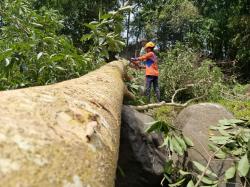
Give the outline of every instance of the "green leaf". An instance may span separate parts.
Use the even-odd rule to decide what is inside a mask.
[[[50,56],[50,59],[53,61],[59,61],[64,60],[65,57],[64,54],[59,54],[61,53],[57,54],[54,54]]]
[[[81,37],[80,41],[83,42],[90,40],[93,35],[94,34],[85,34]]]
[[[243,123],[244,121],[236,119],[222,119],[224,120],[219,120],[219,125],[223,125],[226,126],[234,124]]]
[[[205,167],[201,164],[195,161],[192,161],[194,165],[199,171],[204,172],[205,171]],[[205,173],[206,175],[211,176],[217,178],[217,175],[211,171],[207,169]]]
[[[38,53],[37,58],[37,60],[39,60],[43,54],[43,52],[39,52],[41,53]]]
[[[181,157],[183,154],[184,153],[182,148],[178,142],[175,137],[172,137],[171,139],[173,146],[174,149]]]
[[[148,123],[146,124],[151,126],[150,127],[146,129],[147,134],[148,133],[152,133],[151,132],[160,130],[161,126],[161,122],[159,121],[153,121],[155,122]]]
[[[105,14],[100,17],[102,19],[108,19],[112,17],[114,15],[110,14]]]
[[[180,170],[179,169],[179,173],[183,176],[191,174],[191,173],[186,171]]]
[[[173,168],[173,160],[168,160],[170,161],[167,161],[164,168],[164,172],[168,174],[168,175],[172,174]]]
[[[174,182],[172,180],[168,175],[164,174],[164,178],[170,183]]]
[[[174,152],[173,142],[172,141],[170,136],[169,141],[169,147],[170,151]]]
[[[43,26],[43,25],[38,23],[32,22],[31,24],[36,27],[38,27],[42,28]]]
[[[52,37],[44,37],[43,40],[47,42],[54,42],[54,38]]]
[[[96,30],[96,29],[98,25],[97,24],[99,23],[95,22],[90,22],[92,23],[86,23],[83,25],[89,28],[93,31]]]
[[[236,168],[235,165],[226,170],[225,174],[225,178],[227,179],[230,179],[234,177],[236,172]]]
[[[131,84],[129,87],[134,89],[137,90],[141,87],[140,86],[135,84]]]
[[[123,169],[118,165],[118,170],[123,178],[127,176],[126,175]]]
[[[240,160],[238,166],[238,168],[237,168],[239,172],[240,176],[243,176],[244,177],[248,174],[249,168],[250,167],[247,155],[246,153]]]
[[[6,67],[10,65],[10,61],[7,57],[5,60],[5,65]]]
[[[244,123],[244,121],[239,119],[231,119],[228,121],[232,123],[230,124],[237,124]]]
[[[230,136],[230,134],[226,131],[223,129],[218,129],[221,135],[226,136]]]
[[[149,133],[155,131],[165,132],[163,133],[167,134],[169,131],[168,125],[164,122],[162,121],[153,121],[155,122],[147,123],[146,124],[146,125],[150,125],[150,127],[146,129],[146,132]]]
[[[180,145],[181,145],[183,151],[186,151],[187,149],[187,147],[185,141],[180,137],[176,135],[175,136],[175,137],[177,141],[179,144]]]
[[[191,139],[183,135],[183,138],[185,142],[188,146],[193,147],[194,145]]]
[[[230,121],[227,119],[222,119],[224,120],[219,120],[219,125],[231,125]]]
[[[245,152],[244,151],[242,147],[238,148],[239,147],[234,147],[234,150],[230,151],[230,153],[236,156],[243,155],[241,154]]]
[[[164,142],[162,143],[163,144],[158,147],[161,148],[165,146],[169,145],[169,136],[165,137],[167,138],[164,138]]]
[[[0,55],[1,53],[0,57],[0,61],[1,61],[8,57],[9,55],[10,57],[13,52],[13,49],[9,48],[10,49],[7,49],[3,51],[1,51]]]
[[[55,68],[61,71],[66,71],[66,69],[62,67],[58,66],[55,66]]]
[[[228,143],[232,142],[231,141],[231,136],[212,136],[208,139],[211,141],[215,143],[216,144],[222,145]]]
[[[216,184],[218,183],[218,180],[213,180],[207,177],[203,176],[202,179],[201,176],[201,175],[196,176],[200,179],[200,177],[201,179],[201,181],[206,184],[211,184],[209,185]]]
[[[168,186],[170,187],[174,187],[181,186],[185,180],[185,178],[182,179],[177,182],[173,184],[169,184]]]
[[[194,187],[195,186],[192,180],[190,180],[187,185],[187,187]]]
[[[39,69],[38,73],[41,73],[46,67],[47,66],[43,66]]]
[[[208,145],[211,149],[213,152],[217,152],[215,155],[215,157],[222,159],[225,159],[226,157],[226,153],[221,150],[220,148],[213,144],[208,144]]]

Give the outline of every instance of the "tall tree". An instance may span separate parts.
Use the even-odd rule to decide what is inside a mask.
[[[207,43],[215,59],[219,59],[228,60],[232,61],[232,66],[235,64],[239,71],[241,80],[245,82],[250,79],[249,69],[250,67],[250,17],[250,2],[247,0],[239,0],[225,1],[214,0],[206,1],[196,0],[194,1],[200,12],[204,20],[202,28],[202,33],[206,33],[211,37],[208,37]]]
[[[100,15],[105,13],[106,12],[113,10],[118,8],[118,1],[116,0],[83,0],[85,1],[79,0],[59,0],[61,1],[55,0],[40,0],[36,2],[36,6],[38,7],[45,6],[51,8],[57,9],[60,13],[66,17],[64,23],[64,27],[62,31],[63,34],[70,35],[72,38],[75,44],[78,46],[84,47],[85,46],[81,46],[80,38],[81,38],[83,34],[87,33],[90,31],[84,25],[84,23],[88,23],[95,20],[99,20]]]
[[[204,52],[214,59],[228,61],[231,67],[235,66],[238,70],[239,76],[243,81],[247,82],[250,78],[249,70],[250,66],[250,2],[247,0],[234,0],[230,1],[224,0],[211,0],[207,1],[199,0],[159,0],[153,1],[135,0],[133,1],[137,8],[134,12],[135,19],[132,25],[131,33],[135,35],[136,38],[143,36],[156,41],[160,46],[162,50],[174,45],[178,41],[185,43]]]

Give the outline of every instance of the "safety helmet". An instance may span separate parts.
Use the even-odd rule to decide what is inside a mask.
[[[156,45],[152,42],[148,42],[145,46],[145,48],[154,48],[155,46]]]

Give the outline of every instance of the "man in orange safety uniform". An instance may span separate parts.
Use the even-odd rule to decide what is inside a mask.
[[[150,102],[150,97],[151,85],[153,84],[154,89],[157,99],[158,102],[160,102],[160,94],[158,82],[159,71],[158,68],[158,62],[157,57],[154,52],[154,50],[155,44],[152,42],[148,42],[145,46],[146,54],[136,58],[131,58],[131,61],[136,64],[138,64],[142,62],[145,62],[146,76],[146,94],[148,102]]]

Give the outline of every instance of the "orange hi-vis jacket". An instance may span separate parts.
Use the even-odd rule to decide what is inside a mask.
[[[145,61],[146,63],[146,75],[155,76],[159,76],[158,66],[157,62],[158,64],[157,56],[153,53],[155,52],[150,52],[146,53],[146,54],[139,57],[137,58],[141,61]]]

